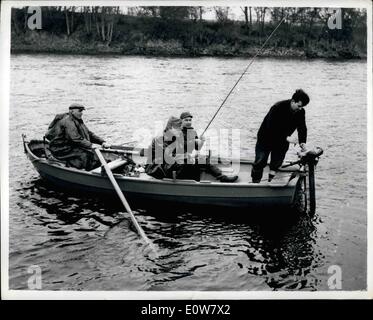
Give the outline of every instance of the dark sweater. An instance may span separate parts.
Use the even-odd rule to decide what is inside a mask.
[[[288,145],[286,138],[292,135],[296,128],[298,132],[299,143],[306,143],[307,137],[307,129],[305,119],[305,110],[303,109],[296,112],[292,112],[290,105],[291,100],[284,100],[273,105],[265,117],[261,125],[257,136],[259,144],[271,148],[276,146],[280,147]]]
[[[198,139],[198,135],[196,131],[195,131],[193,127],[185,128],[185,126],[182,130],[184,142],[184,153],[191,153],[195,150],[198,150],[198,142],[195,140]]]

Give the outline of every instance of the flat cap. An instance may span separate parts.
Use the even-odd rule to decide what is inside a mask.
[[[183,112],[182,114],[181,112],[180,119],[184,119],[188,117],[189,117],[193,118],[192,114],[189,112]]]
[[[86,110],[85,109],[85,108],[82,104],[76,103],[74,103],[69,106],[69,110],[76,109]]]

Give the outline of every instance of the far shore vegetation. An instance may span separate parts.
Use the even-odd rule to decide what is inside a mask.
[[[209,56],[248,57],[253,56],[284,17],[285,19],[279,28],[266,45],[265,49],[261,55],[267,57],[286,57],[352,59],[365,59],[367,55],[366,10],[346,8],[341,11],[341,28],[330,29],[328,19],[333,19],[333,12],[325,8],[290,8],[240,7],[243,19],[235,20],[231,18],[229,7],[118,7],[69,7],[42,7],[42,28],[33,30],[28,29],[27,22],[32,13],[28,13],[28,7],[12,9],[12,30],[11,47],[12,53],[26,52],[84,54],[105,54],[167,56]]]

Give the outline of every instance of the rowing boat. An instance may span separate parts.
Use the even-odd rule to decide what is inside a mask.
[[[109,163],[120,188],[125,195],[131,199],[139,199],[143,202],[158,201],[206,206],[239,207],[243,208],[254,207],[293,206],[304,183],[306,175],[305,167],[294,164],[280,170],[271,182],[252,183],[250,176],[252,162],[246,159],[240,159],[239,169],[236,173],[231,165],[221,161],[218,165],[224,174],[238,174],[238,180],[234,183],[228,183],[220,182],[206,172],[202,172],[200,181],[175,179],[157,179],[150,176],[141,170],[129,173],[124,170],[130,157],[141,169],[146,163],[146,156],[137,149],[129,147],[119,152],[103,149],[102,154]],[[41,177],[56,186],[86,192],[92,192],[104,194],[113,194],[113,188],[108,178],[100,167],[90,171],[81,170],[70,167],[66,167],[64,163],[47,157],[46,142],[41,140],[27,140],[26,136],[22,135],[25,153]],[[268,166],[264,171],[264,178],[268,173]]]

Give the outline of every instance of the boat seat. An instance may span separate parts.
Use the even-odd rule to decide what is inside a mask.
[[[117,159],[108,163],[109,168],[112,170],[113,170],[127,163],[128,163],[128,159]],[[92,173],[101,174],[102,170],[102,166],[100,166],[90,171]]]

